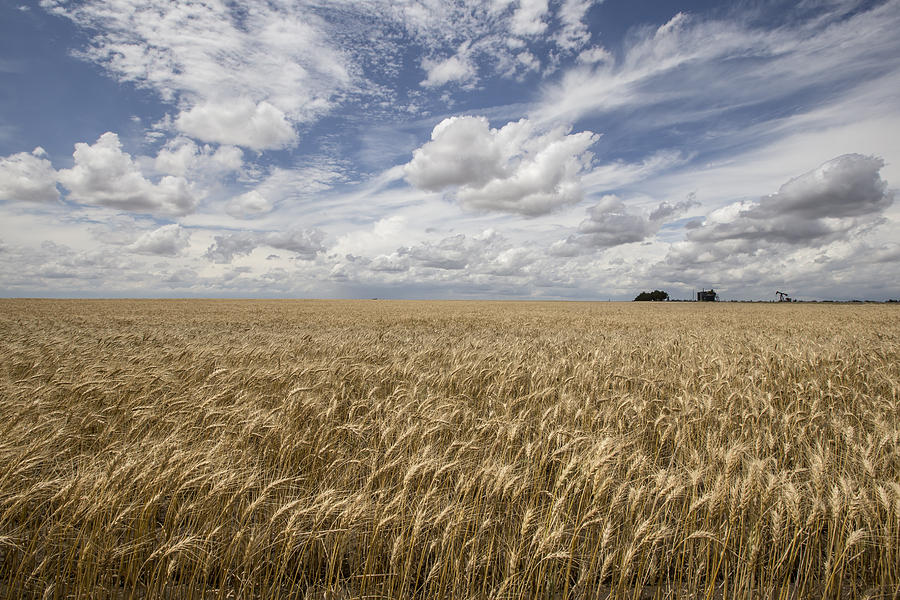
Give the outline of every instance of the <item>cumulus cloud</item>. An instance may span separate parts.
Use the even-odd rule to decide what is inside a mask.
[[[619,245],[644,241],[657,233],[663,224],[672,218],[682,214],[691,207],[697,205],[693,198],[677,203],[662,202],[649,213],[638,213],[630,212],[623,201],[615,195],[606,195],[595,205],[587,209],[588,218],[580,223],[577,233],[551,246],[550,253],[557,256],[575,256],[586,252],[614,247]]]
[[[330,252],[339,255],[351,254],[356,255],[368,255],[389,253],[397,248],[398,240],[408,239],[411,234],[408,230],[407,218],[401,215],[393,215],[393,216],[381,218],[372,225],[371,229],[365,230],[356,230],[345,234],[339,237]]]
[[[248,255],[260,245],[260,234],[255,232],[243,231],[214,236],[214,243],[208,248],[205,256],[213,262],[222,264],[229,263],[237,256]]]
[[[811,171],[793,179],[781,186],[778,192],[757,201],[732,204],[711,214],[704,223],[689,233],[688,240],[704,244],[726,240],[741,240],[766,243],[809,244],[832,240],[861,225],[869,222],[892,204],[894,197],[879,173],[884,164],[883,159],[857,154],[849,154],[834,158]]]
[[[217,148],[210,157],[210,162],[223,171],[237,171],[241,169],[243,164],[243,153],[238,147],[229,145],[222,145]],[[209,147],[203,147],[205,151]]]
[[[458,270],[466,268],[471,261],[478,258],[477,254],[482,244],[478,244],[466,236],[461,234],[445,238],[435,243],[425,242],[406,250],[406,254],[417,264],[424,267],[448,270]]]
[[[252,190],[231,199],[226,206],[226,212],[233,217],[241,219],[248,219],[258,217],[270,212],[273,208],[273,204],[257,190]]]
[[[605,248],[627,243],[642,241],[654,233],[658,227],[655,222],[645,215],[629,213],[624,204],[618,197],[610,195],[601,198],[600,202],[587,210],[588,218],[581,223],[578,228],[578,233],[585,235],[591,246]]]
[[[168,141],[158,152],[154,164],[157,171],[171,175],[184,176],[193,169],[196,163],[199,150],[198,146],[191,139],[181,136]]]
[[[456,234],[401,246],[392,252],[378,254],[372,258],[364,255],[331,253],[328,258],[334,261],[329,277],[334,280],[377,283],[381,285],[387,282],[417,285],[488,285],[496,292],[511,279],[515,279],[519,285],[532,275],[532,267],[540,258],[534,249],[518,246],[491,228],[476,234]]]
[[[457,53],[445,59],[439,59],[425,58],[422,62],[422,68],[426,71],[427,77],[420,83],[424,87],[438,87],[450,83],[466,84],[474,80],[477,70],[469,58],[467,44],[463,44]]]
[[[229,263],[237,256],[247,255],[259,247],[269,247],[292,252],[304,260],[311,260],[320,252],[324,251],[324,233],[318,230],[289,229],[285,231],[266,232],[248,231],[233,232],[214,237],[214,243],[207,250],[206,257],[216,263]]]
[[[457,198],[465,207],[534,216],[548,213],[562,206],[580,201],[583,194],[579,176],[590,164],[593,155],[587,150],[599,137],[588,131],[572,134],[561,128],[540,132],[526,119],[509,123],[500,129],[491,129],[486,118],[464,116],[445,119],[433,129],[430,141],[414,151],[413,158],[405,167],[406,180],[420,189],[434,191],[455,188]]]
[[[483,117],[451,117],[434,126],[431,136],[431,141],[414,151],[412,161],[405,166],[406,180],[420,189],[438,191],[450,186],[461,186],[465,185],[482,186],[495,177],[502,176],[502,149],[497,142],[498,131],[490,129],[487,119]]]
[[[305,260],[311,260],[318,253],[324,251],[324,244],[325,234],[321,231],[315,229],[311,230],[290,229],[283,231],[273,232],[265,235],[263,239],[264,244],[270,247],[295,253]]]
[[[132,252],[138,254],[174,257],[179,255],[189,246],[190,232],[177,224],[169,224],[143,234],[127,248]]]
[[[140,265],[133,255],[122,253],[110,252],[104,248],[84,249],[50,241],[31,240],[27,245],[11,245],[0,261],[0,281],[6,294],[13,290],[31,295],[51,289],[79,296],[103,294],[116,286],[126,285],[132,276],[141,277]]]
[[[525,268],[535,261],[533,254],[529,249],[515,246],[507,239],[492,229],[488,229],[479,234],[473,235],[458,234],[445,237],[437,241],[427,241],[398,249],[391,257],[387,257],[378,265],[405,266],[411,268],[422,268],[443,271],[464,271],[469,275],[517,276],[523,274]]]
[[[30,153],[23,152],[0,158],[0,199],[42,203],[58,201],[60,195],[56,186],[57,176],[49,160],[43,158],[46,154],[42,147],[37,147]]]
[[[285,113],[266,101],[256,103],[246,98],[225,102],[201,104],[181,113],[175,121],[176,128],[187,135],[203,140],[246,147],[255,150],[278,149],[293,145],[297,142],[297,135],[287,118]]]
[[[58,171],[58,179],[69,191],[67,198],[77,202],[136,212],[181,215],[191,212],[198,201],[195,192],[185,178],[167,175],[163,177],[155,184],[145,178],[131,156],[123,151],[117,134],[107,131],[92,145],[77,142],[73,155],[75,163],[72,168]]]
[[[397,253],[389,255],[379,255],[372,259],[368,266],[371,271],[382,273],[398,273],[407,271],[410,267],[410,261],[408,257]]]
[[[548,25],[544,18],[548,12],[548,0],[520,0],[518,6],[512,16],[511,25],[512,32],[518,35],[529,36],[537,35],[542,33],[546,30]]]
[[[878,239],[878,226],[884,222],[884,212],[893,203],[894,195],[880,175],[884,162],[880,158],[855,154],[837,157],[802,175],[787,182],[775,193],[755,201],[736,202],[710,213],[704,221],[689,230],[685,241],[673,244],[664,260],[654,268],[654,275],[680,282],[699,281],[731,285],[738,290],[766,284],[785,285],[789,282],[802,282],[805,289],[816,289],[827,298],[825,291],[847,285],[836,279],[839,269],[851,264],[861,273],[879,259],[875,255],[864,257],[852,247],[867,248]],[[890,244],[882,246],[890,256]]]
[[[167,141],[158,152],[154,162],[155,169],[162,173],[179,176],[187,176],[188,174],[205,173],[217,174],[240,170],[243,164],[243,153],[238,147],[230,145],[222,145],[215,149],[208,144],[199,147],[192,139],[182,136],[178,136]]]

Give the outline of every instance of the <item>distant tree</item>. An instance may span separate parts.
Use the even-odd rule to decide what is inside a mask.
[[[635,297],[634,301],[665,301],[669,299],[669,296],[667,292],[660,290],[655,290],[652,292],[648,292],[644,291],[639,294]]]

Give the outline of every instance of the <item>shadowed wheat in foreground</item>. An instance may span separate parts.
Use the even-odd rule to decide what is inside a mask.
[[[900,594],[900,312],[888,306],[505,303],[138,301],[2,301],[0,318],[0,596],[62,598],[653,598],[891,598]]]

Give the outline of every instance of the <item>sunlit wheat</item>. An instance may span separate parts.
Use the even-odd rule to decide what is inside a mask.
[[[629,598],[898,598],[900,586],[900,315],[893,306],[410,302],[67,301],[0,300],[0,598]]]

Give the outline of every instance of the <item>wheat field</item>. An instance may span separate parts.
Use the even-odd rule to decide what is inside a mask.
[[[446,598],[641,599],[664,598],[898,598],[900,585],[900,314],[892,305],[843,305],[317,301],[98,301],[0,300],[0,598]]]

